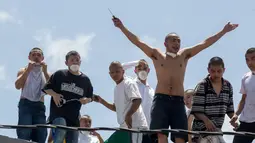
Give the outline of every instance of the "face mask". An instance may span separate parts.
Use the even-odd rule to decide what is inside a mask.
[[[78,72],[80,67],[79,65],[71,65],[70,68],[73,72]]]
[[[170,52],[166,52],[166,55],[168,55],[174,58],[178,55]]]
[[[145,71],[142,71],[138,72],[138,77],[142,80],[146,80],[147,79],[148,73]]]

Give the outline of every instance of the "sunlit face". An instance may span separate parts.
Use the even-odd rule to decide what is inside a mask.
[[[141,71],[147,71],[145,72],[149,73],[149,69],[150,70],[148,66],[145,62],[141,61],[140,61],[138,65],[138,66],[135,67],[135,72],[137,73]]]
[[[66,64],[69,68],[71,65],[80,65],[81,63],[80,56],[78,55],[70,55],[66,62]]]
[[[110,64],[109,71],[110,69],[109,73],[111,77],[114,81],[118,83],[118,82],[122,80],[124,75],[124,71],[121,65],[117,64],[112,64],[111,66]]]
[[[41,63],[44,59],[44,58],[41,51],[39,50],[32,50],[30,53],[28,59],[29,57],[29,61],[30,60],[37,63]]]
[[[92,122],[90,118],[86,116],[83,116],[80,120],[80,127],[85,127],[90,128],[92,123],[90,122]]]
[[[225,70],[226,69],[221,66],[223,65],[210,65],[209,69],[208,67],[208,71],[210,75],[210,77],[211,79],[216,81],[221,80],[221,79],[223,76]]]
[[[246,59],[246,63],[249,68],[251,71],[255,71],[255,52],[248,54],[247,53],[245,57]]]
[[[179,36],[175,34],[171,34],[171,36],[170,34],[164,44],[166,48],[167,52],[175,53],[176,54],[180,49],[180,43],[181,41]]]
[[[189,91],[184,94],[184,101],[185,105],[189,108],[191,108],[192,104],[193,94],[194,94],[193,90]]]

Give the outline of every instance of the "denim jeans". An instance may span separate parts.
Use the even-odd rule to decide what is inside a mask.
[[[54,143],[63,143],[64,139],[66,140],[66,143],[78,143],[78,131],[74,131],[59,129],[52,129],[52,132]],[[59,118],[55,118],[52,122],[52,124],[57,125],[62,125],[66,126],[67,124],[66,125],[66,120],[64,118],[60,117]]]
[[[18,107],[19,111],[18,112],[18,125],[29,125],[42,124],[46,124],[45,107],[44,103],[39,101],[40,102],[33,102],[26,99],[20,99]],[[18,138],[20,139],[37,142],[40,143],[45,143],[47,136],[47,129],[45,128],[29,129],[23,128],[19,128],[16,130]]]

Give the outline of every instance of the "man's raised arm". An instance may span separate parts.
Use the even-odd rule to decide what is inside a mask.
[[[113,18],[112,20],[113,20],[115,26],[119,28],[131,42],[142,50],[147,56],[151,58],[154,57],[154,52],[153,48],[152,48],[145,43],[141,41],[138,37],[131,32],[122,24],[121,20],[117,18]]]
[[[222,29],[224,30],[222,30],[216,34],[208,38],[204,41],[203,42],[196,45],[190,48],[188,48],[184,50],[184,54],[185,54],[187,58],[190,58],[194,56],[203,50],[207,48],[219,40],[222,36],[238,27],[238,24],[233,24],[227,23],[229,24],[226,24],[224,28]]]

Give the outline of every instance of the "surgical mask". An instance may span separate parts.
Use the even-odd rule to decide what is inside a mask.
[[[177,54],[169,52],[166,52],[166,55],[168,55],[174,58],[178,55]]]
[[[145,71],[142,71],[138,72],[138,77],[142,80],[146,80],[147,79],[148,73]]]
[[[73,72],[78,72],[80,67],[81,66],[77,65],[73,64],[75,65],[71,65],[70,68]]]

